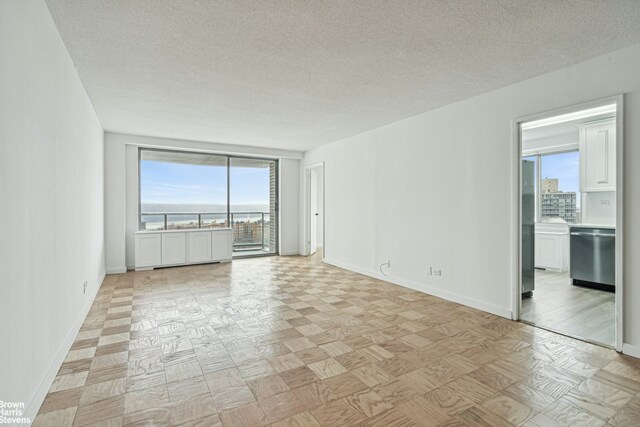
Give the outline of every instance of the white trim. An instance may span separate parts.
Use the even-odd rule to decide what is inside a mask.
[[[431,287],[425,284],[405,279],[396,278],[389,276],[384,276],[374,271],[361,268],[356,266],[325,258],[323,261],[328,264],[360,274],[411,289],[449,301],[467,306],[502,317],[512,319],[512,313],[509,309],[503,308],[468,298],[439,289]]]
[[[171,149],[178,151],[196,151],[206,153],[230,155],[255,156],[274,158],[288,158],[301,160],[304,156],[302,151],[242,145],[181,139],[159,137],[113,132],[105,132],[111,135],[111,139],[123,144],[149,148]]]
[[[105,273],[101,273],[101,278],[90,295],[72,326],[49,368],[40,382],[39,386],[26,406],[24,417],[30,418],[33,422],[49,390],[77,335],[101,287],[105,277]]]
[[[512,257],[510,263],[512,267],[512,304],[513,320],[519,320],[521,308],[521,298],[520,291],[521,287],[520,262],[522,254],[520,213],[521,207],[521,178],[520,161],[522,154],[522,146],[520,124],[526,122],[536,121],[581,110],[602,106],[616,104],[616,246],[615,250],[616,264],[615,280],[616,286],[615,298],[616,316],[616,326],[615,349],[619,352],[623,352],[623,345],[624,331],[623,327],[624,311],[624,257],[623,249],[624,223],[624,191],[623,178],[624,154],[623,150],[624,132],[623,120],[624,112],[623,94],[613,96],[518,118],[512,120],[512,142],[511,147],[512,163],[511,167],[512,175],[512,248]]]
[[[615,109],[616,102],[612,99],[609,104],[587,109],[580,109],[580,111],[574,110],[565,114],[554,114],[550,116],[545,115],[545,117],[537,120],[527,120],[527,123],[522,125],[522,130],[532,129],[574,121],[615,112],[616,108]]]
[[[121,267],[117,268],[110,268],[106,270],[106,275],[120,274],[128,272],[127,271],[127,267]]]
[[[287,251],[281,251],[279,255],[282,256],[289,256],[300,255],[299,251],[297,250],[291,250]]]
[[[526,157],[539,155],[543,156],[544,155],[566,153],[564,152],[579,151],[579,142],[574,142],[576,143],[571,143],[540,148],[535,148],[526,150],[522,150],[522,157]]]
[[[624,343],[622,347],[622,352],[626,355],[631,356],[636,358],[640,358],[640,346],[634,345],[628,343]]]
[[[616,109],[616,220],[615,255],[616,259],[615,274],[615,284],[616,288],[615,297],[616,331],[616,342],[615,347],[617,351],[622,352],[624,347],[624,244],[624,178],[624,96],[621,94],[615,97]]]
[[[512,237],[511,242],[511,249],[510,253],[513,254],[510,264],[512,268],[511,275],[512,280],[511,291],[511,304],[512,320],[519,320],[520,316],[521,296],[521,270],[520,266],[521,260],[521,220],[520,216],[521,208],[521,187],[522,183],[521,170],[522,146],[520,126],[518,120],[513,120],[511,125],[512,131],[511,156],[512,160],[511,165],[511,191],[512,195],[511,208]]]

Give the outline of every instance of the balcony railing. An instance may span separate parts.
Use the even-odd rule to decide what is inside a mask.
[[[233,231],[233,252],[242,252],[255,251],[268,253],[275,252],[271,240],[271,229],[270,214],[266,212],[231,212],[227,218],[227,213],[203,213],[165,212],[145,212],[140,214],[140,230],[163,230],[227,228],[229,220]]]

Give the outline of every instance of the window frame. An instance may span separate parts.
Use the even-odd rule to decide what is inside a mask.
[[[273,157],[261,157],[251,156],[233,155],[214,152],[207,152],[187,150],[169,149],[150,147],[138,146],[137,172],[138,190],[137,203],[138,201],[137,212],[137,229],[141,232],[142,216],[141,183],[141,171],[142,151],[156,151],[161,152],[216,156],[226,158],[226,170],[227,201],[226,205],[227,221],[228,228],[233,229],[233,224],[231,224],[231,182],[230,178],[231,172],[231,158],[274,162],[274,178],[276,183],[275,188],[275,214],[274,223],[277,227],[275,235],[275,252],[262,255],[244,255],[241,257],[266,256],[279,255],[280,251],[280,159]],[[160,232],[168,230],[164,229]]]

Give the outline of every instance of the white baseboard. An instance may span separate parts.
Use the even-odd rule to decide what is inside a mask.
[[[510,319],[512,318],[512,314],[511,310],[506,309],[444,291],[443,290],[431,287],[425,284],[404,279],[400,279],[389,276],[384,276],[376,272],[340,262],[332,259],[325,258],[324,262],[331,265],[391,283],[421,292],[483,311]]]
[[[279,255],[282,256],[289,256],[300,255],[299,251],[297,250],[291,250],[287,251],[281,251]]]
[[[118,274],[126,273],[127,271],[127,267],[120,267],[118,268],[111,268],[106,270],[106,273],[107,275]]]
[[[623,354],[631,356],[636,358],[640,358],[640,346],[639,346],[626,343],[623,344],[623,348],[622,350]]]
[[[24,418],[30,418],[33,422],[53,382],[83,323],[92,305],[103,282],[106,274],[102,272],[100,281],[93,287],[94,289],[85,303],[81,311],[74,322],[59,350],[50,367],[42,379],[38,388],[26,406],[24,414]]]

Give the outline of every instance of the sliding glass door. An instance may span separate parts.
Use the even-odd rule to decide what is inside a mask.
[[[201,228],[233,227],[234,256],[265,255],[277,253],[278,219],[277,206],[278,194],[277,181],[278,160],[260,159],[152,149],[139,149],[139,230],[171,230]]]
[[[240,158],[231,157],[230,162],[230,218],[234,233],[235,251],[241,254],[252,254],[275,253],[277,242],[277,205],[277,164],[275,160]]]

